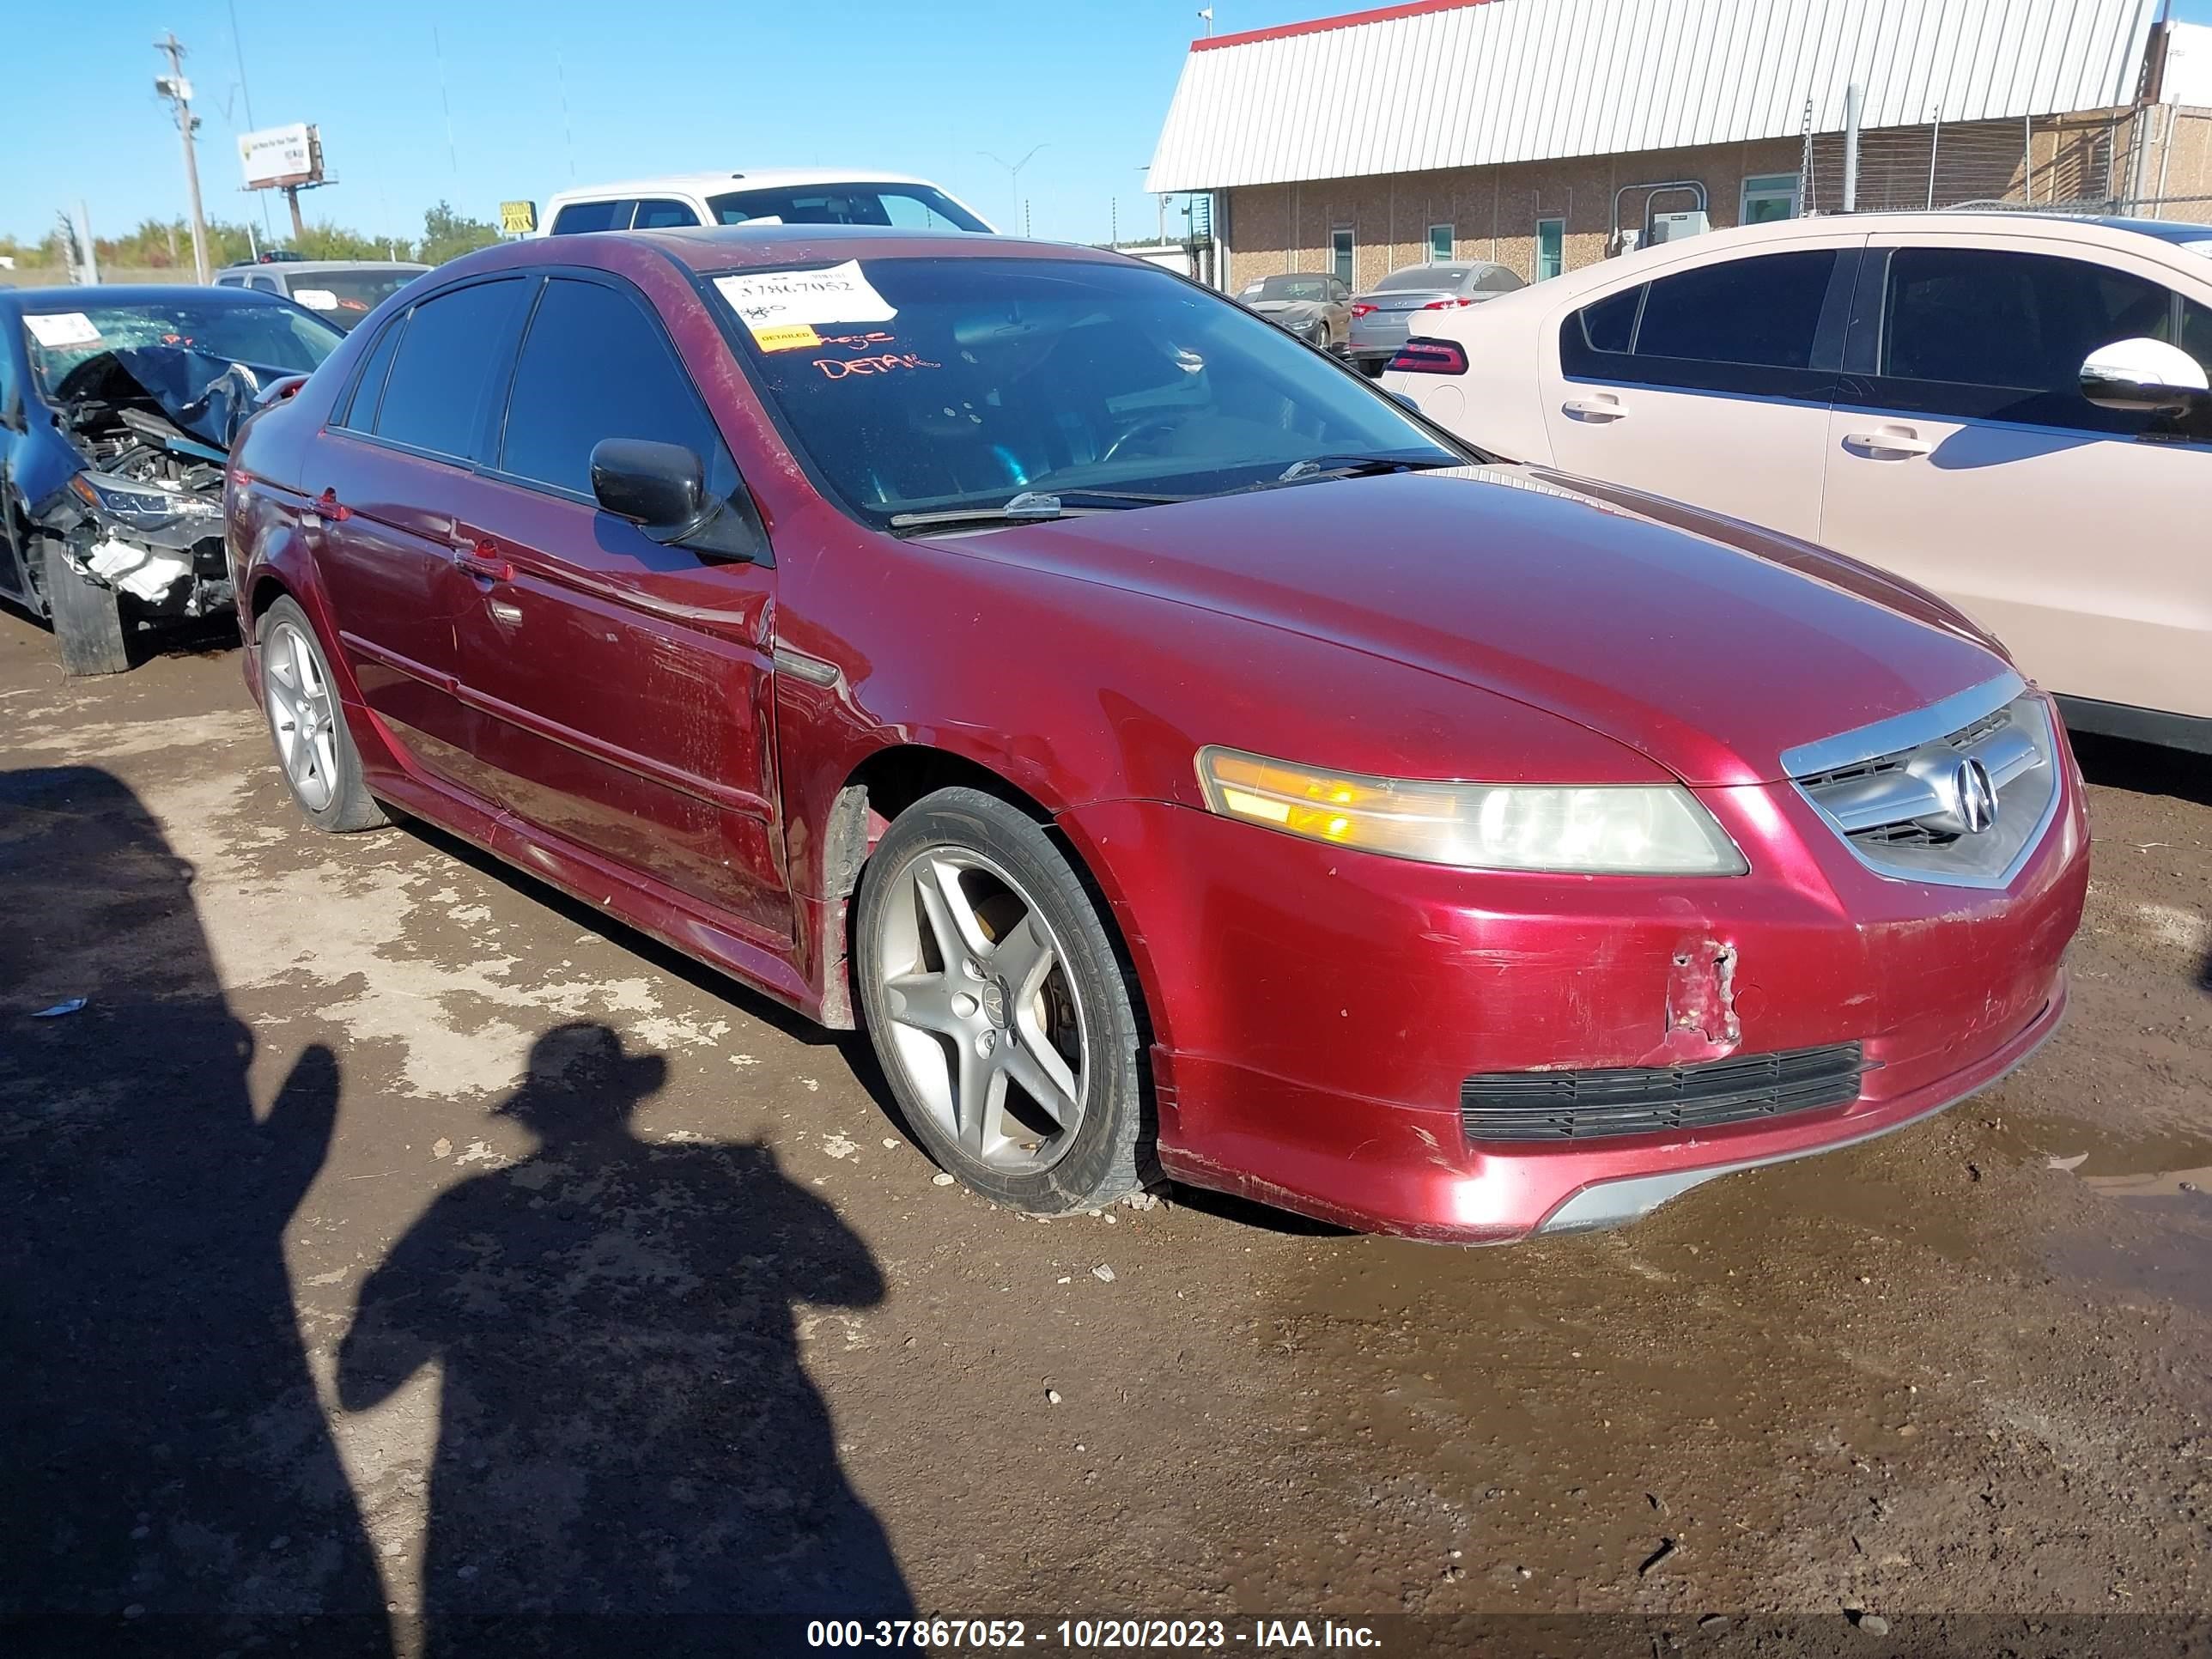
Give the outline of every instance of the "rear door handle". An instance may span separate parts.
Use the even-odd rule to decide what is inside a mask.
[[[1847,434],[1843,440],[1844,447],[1869,459],[1899,459],[1931,454],[1936,446],[1905,428],[1885,428],[1876,431]]]
[[[1605,397],[1593,399],[1571,399],[1561,405],[1563,412],[1580,419],[1610,422],[1626,418],[1630,411],[1616,398]]]
[[[507,582],[514,574],[511,562],[501,554],[495,544],[486,538],[478,538],[467,546],[455,549],[454,559],[455,567],[471,577],[491,582]]]
[[[342,522],[350,518],[352,510],[338,501],[334,488],[327,488],[311,501],[307,510],[307,515],[325,522]]]

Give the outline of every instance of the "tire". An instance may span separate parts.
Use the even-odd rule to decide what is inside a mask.
[[[336,834],[381,827],[389,820],[367,790],[358,752],[349,731],[326,659],[304,611],[289,596],[276,599],[258,623],[264,710],[279,767],[301,812],[316,828]]]
[[[60,539],[49,536],[42,538],[46,595],[62,667],[67,676],[82,677],[121,673],[131,666],[122,629],[118,593],[88,581],[67,562]]]
[[[1032,1214],[1054,1214],[1106,1205],[1144,1185],[1151,1159],[1137,994],[1081,878],[1038,824],[1004,800],[969,787],[952,787],[928,795],[897,817],[871,855],[860,884],[856,975],[869,1036],[910,1130],[941,1166],[981,1196]],[[958,961],[944,946],[948,937],[959,941]]]

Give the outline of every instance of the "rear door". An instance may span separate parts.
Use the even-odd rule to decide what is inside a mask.
[[[471,544],[477,569],[459,625],[463,677],[483,722],[477,742],[498,801],[533,831],[610,860],[733,918],[762,939],[786,941],[792,927],[775,799],[769,621],[774,570],[656,544],[635,525],[599,510],[592,495],[588,460],[598,441],[620,436],[681,444],[702,458],[710,493],[726,499],[744,489],[733,461],[660,320],[635,290],[611,277],[577,271],[550,276],[523,337],[499,441],[484,475],[469,483],[459,535]]]
[[[1543,413],[1555,463],[1565,471],[1637,487],[1807,538],[1817,534],[1827,413],[1840,361],[1852,277],[1863,234],[1841,234],[1813,245],[1706,261],[1600,294],[1567,315],[1541,356]]]
[[[495,401],[533,278],[510,276],[444,289],[391,320],[366,355],[359,378],[331,422],[313,447],[302,488],[317,500],[306,520],[316,566],[337,631],[336,645],[368,706],[416,769],[441,781],[477,790],[473,719],[459,696],[457,629],[477,595],[455,563],[454,503],[483,448]]]
[[[2125,251],[2053,239],[1967,232],[1874,237],[1853,310],[1844,380],[1828,425],[1821,538],[1836,548],[1922,583],[1958,603],[2010,647],[2024,671],[2055,692],[2198,717],[2212,713],[2212,540],[2204,529],[2212,493],[2212,430],[2094,406],[2079,393],[2079,366],[2091,351],[2124,337],[2153,337],[2179,345],[2212,369],[2212,283],[2186,286],[2166,264]]]

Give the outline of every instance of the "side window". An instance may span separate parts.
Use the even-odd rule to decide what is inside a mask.
[[[549,234],[555,234],[588,233],[628,228],[630,203],[616,201],[576,202],[564,205],[556,216]]]
[[[440,294],[416,306],[393,359],[373,428],[378,436],[442,455],[470,459],[477,452],[487,394],[495,369],[503,361],[520,304],[531,284],[521,278],[478,283]]]
[[[274,294],[282,294],[282,286],[274,276],[257,275],[249,277],[248,282],[250,287]]]
[[[1632,349],[1638,357],[1657,356],[1711,363],[1809,369],[1837,255],[1832,249],[1790,252],[1712,264],[1650,283]]]
[[[1490,293],[1501,293],[1516,290],[1524,286],[1517,274],[1504,265],[1492,264],[1484,267],[1474,286],[1477,292]]]
[[[246,286],[246,278],[240,275],[225,274],[218,276],[216,280],[216,284],[221,286],[240,287]]]
[[[591,496],[590,455],[598,441],[614,437],[647,439],[689,447],[706,463],[710,490],[724,495],[735,487],[734,466],[659,325],[628,296],[602,284],[556,277],[548,283],[522,345],[511,391],[499,465],[504,472]]]
[[[0,335],[0,412],[12,409],[17,385],[17,373],[14,363],[12,342],[3,335]],[[0,325],[8,328],[12,333],[14,327],[12,319],[0,319]]]
[[[361,431],[373,431],[392,362],[410,317],[404,313],[386,325],[367,356],[344,416],[334,423],[342,428]]]
[[[2177,343],[2212,375],[2212,307],[2192,300],[2183,300]]]
[[[697,214],[687,204],[678,200],[656,198],[638,200],[630,228],[639,229],[675,228],[695,226],[701,222]]]
[[[1587,348],[1600,352],[1626,355],[1632,349],[1638,311],[1646,289],[1642,285],[1613,295],[1584,307],[1568,320],[1569,329],[1579,328]]]
[[[1904,248],[1891,255],[1881,373],[1893,378],[2062,394],[2076,392],[2081,363],[2096,348],[2127,337],[2172,338],[2173,295],[2161,284],[2088,262],[2045,255],[1978,248]]]

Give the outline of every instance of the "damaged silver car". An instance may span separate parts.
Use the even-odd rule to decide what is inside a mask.
[[[52,625],[65,672],[91,675],[127,669],[135,638],[228,610],[234,599],[222,541],[224,467],[240,426],[263,402],[287,395],[343,341],[341,331],[292,301],[257,292],[189,287],[91,287],[0,291],[0,595]]]

